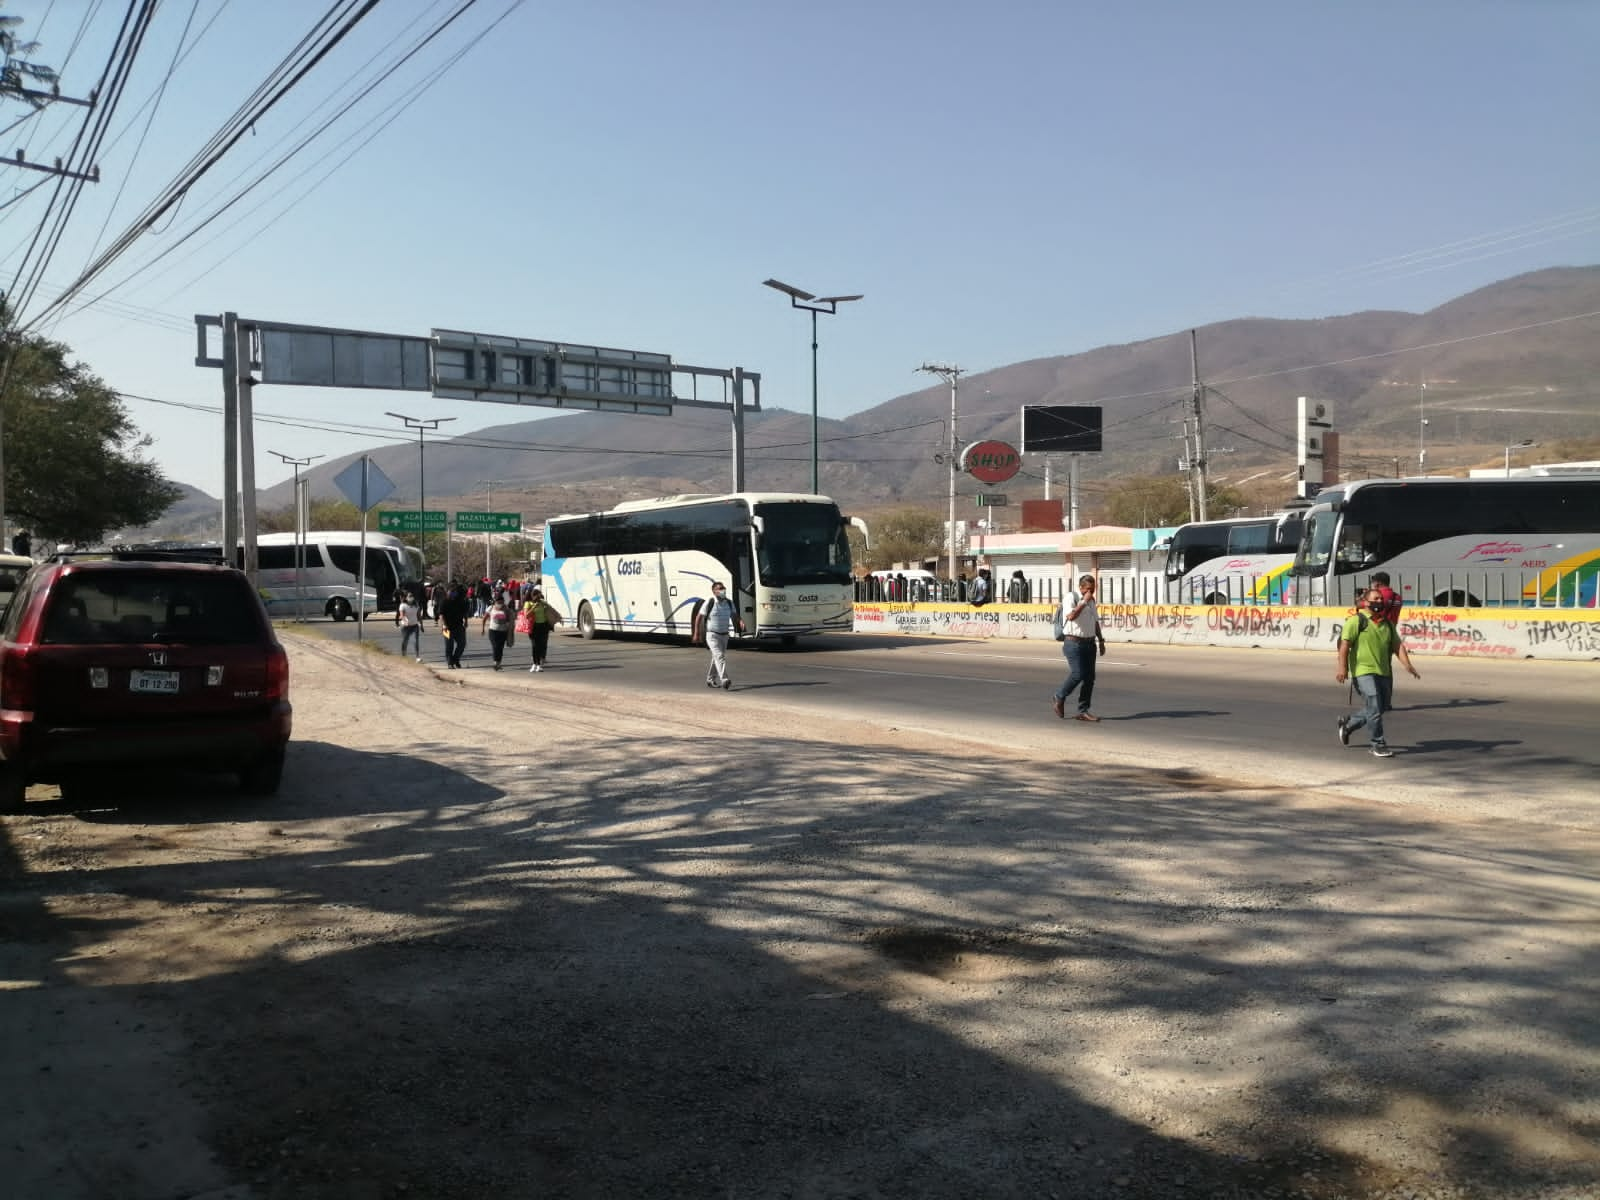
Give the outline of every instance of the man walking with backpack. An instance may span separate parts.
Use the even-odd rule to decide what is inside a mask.
[[[1093,723],[1100,720],[1090,709],[1096,678],[1097,649],[1100,656],[1105,654],[1105,643],[1098,617],[1095,597],[1096,579],[1085,573],[1079,580],[1080,595],[1069,609],[1065,601],[1057,607],[1053,617],[1053,630],[1056,640],[1062,643],[1063,653],[1069,665],[1069,674],[1052,697],[1052,710],[1058,718],[1065,718],[1065,703],[1074,690],[1080,688],[1074,720]]]
[[[732,687],[727,671],[726,654],[732,630],[743,633],[744,625],[735,605],[726,595],[724,584],[718,581],[712,583],[712,598],[696,618],[697,629],[695,640],[703,640],[711,653],[706,682],[708,687],[726,690]]]
[[[1388,616],[1388,606],[1380,587],[1371,587],[1357,603],[1357,612],[1344,623],[1338,646],[1336,682],[1343,683],[1353,674],[1355,688],[1366,703],[1361,713],[1339,717],[1337,729],[1340,743],[1348,747],[1352,732],[1363,727],[1369,728],[1369,745],[1373,755],[1382,758],[1394,756],[1384,737],[1383,714],[1389,709],[1392,696],[1393,674],[1392,660],[1396,655],[1412,677],[1420,679],[1397,628]]]

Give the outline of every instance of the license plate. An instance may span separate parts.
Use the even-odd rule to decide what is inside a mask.
[[[175,671],[134,670],[130,672],[130,690],[134,692],[162,694],[176,694],[179,690],[179,673]]]

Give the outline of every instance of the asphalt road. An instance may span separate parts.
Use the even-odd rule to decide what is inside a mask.
[[[728,705],[747,697],[748,719],[764,721],[770,704],[800,716],[809,709],[900,727],[926,729],[995,748],[1060,749],[1065,763],[1077,757],[1257,782],[1264,786],[1335,791],[1477,817],[1508,816],[1590,828],[1600,828],[1600,664],[1417,657],[1422,679],[1397,678],[1395,711],[1385,719],[1394,759],[1373,759],[1360,732],[1349,749],[1338,745],[1334,720],[1350,706],[1347,686],[1335,684],[1333,653],[1112,644],[1101,665],[1094,705],[1100,725],[1056,720],[1048,701],[1066,669],[1057,644],[1039,641],[981,641],[854,635],[803,640],[797,648],[736,647],[729,659],[735,689],[714,697],[704,688],[705,650],[665,639],[601,637],[589,642],[563,631],[552,638],[550,670],[530,676],[527,642],[517,639],[496,682],[556,691],[563,683],[667,693]],[[471,624],[464,675],[492,675],[488,644]],[[367,638],[395,652],[399,633],[388,619],[368,622]],[[424,633],[424,655],[435,669],[443,666],[443,639],[430,628]],[[339,640],[354,639],[356,625],[317,621],[309,626]]]

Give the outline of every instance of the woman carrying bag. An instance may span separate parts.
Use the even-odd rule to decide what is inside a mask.
[[[532,651],[531,673],[542,672],[547,655],[549,638],[553,626],[564,622],[563,616],[546,602],[541,589],[535,588],[531,593],[530,599],[525,602],[517,618],[516,631],[529,633]]]

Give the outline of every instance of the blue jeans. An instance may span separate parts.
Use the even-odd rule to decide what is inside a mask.
[[[419,658],[421,654],[421,625],[416,626],[402,626],[402,637],[400,649],[401,656],[406,656],[408,644],[412,646],[412,653]]]
[[[1347,719],[1346,728],[1351,731],[1370,726],[1369,740],[1372,745],[1385,745],[1382,716],[1391,706],[1393,680],[1391,676],[1368,674],[1354,676],[1354,686],[1365,702],[1364,709]]]
[[[1062,644],[1062,650],[1069,666],[1069,674],[1059,689],[1054,694],[1054,698],[1064,703],[1074,690],[1082,686],[1078,699],[1078,713],[1089,712],[1096,675],[1096,646],[1093,640],[1075,640],[1069,637]]]

